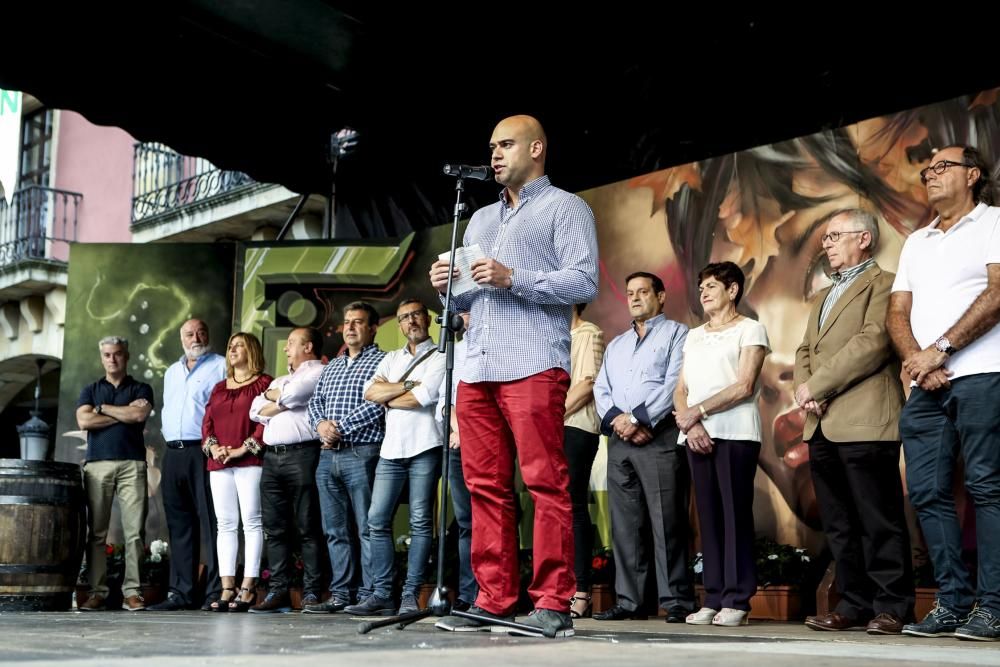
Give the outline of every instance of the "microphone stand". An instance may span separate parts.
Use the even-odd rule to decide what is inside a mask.
[[[446,355],[445,387],[448,394],[444,404],[443,418],[444,426],[444,439],[442,447],[441,490],[439,495],[437,560],[436,567],[436,586],[426,609],[361,624],[358,629],[358,634],[365,634],[374,629],[395,625],[401,630],[411,624],[432,614],[439,617],[453,615],[480,621],[487,625],[508,627],[533,636],[544,636],[538,628],[519,623],[452,609],[449,592],[444,583],[444,562],[447,519],[447,506],[449,495],[449,446],[451,431],[451,398],[454,367],[454,340],[456,332],[461,331],[463,324],[462,316],[451,311],[453,279],[458,226],[466,207],[462,199],[464,191],[464,177],[459,174],[456,180],[456,201],[453,216],[448,278],[443,312],[437,319],[441,329],[438,351]]]

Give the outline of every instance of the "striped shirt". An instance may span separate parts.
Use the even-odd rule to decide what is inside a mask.
[[[353,361],[346,351],[326,365],[308,405],[309,421],[315,431],[320,421],[334,420],[343,442],[350,445],[381,443],[384,436],[384,408],[379,404],[364,400],[363,396],[365,384],[374,374],[385,353],[374,344],[365,347]]]
[[[520,189],[517,207],[511,207],[502,191],[498,202],[480,209],[472,216],[464,237],[464,246],[479,244],[485,255],[514,270],[511,289],[484,287],[453,297],[453,309],[458,312],[471,311],[471,325],[467,335],[467,356],[461,380],[470,383],[486,381],[503,382],[521,379],[555,367],[570,372],[570,324],[573,304],[590,302],[597,294],[598,254],[594,216],[590,208],[580,197],[552,186],[547,176],[541,176]]]
[[[855,266],[831,275],[833,285],[826,297],[822,306],[819,319],[819,328],[821,330],[827,317],[841,296],[861,274],[875,263],[875,258],[871,258]]]

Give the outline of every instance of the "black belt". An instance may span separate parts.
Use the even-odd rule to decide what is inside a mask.
[[[338,440],[328,446],[325,446],[324,449],[334,451],[338,451],[348,449],[357,446],[364,446],[378,443],[363,442],[359,443],[349,443],[342,440]]]
[[[287,451],[310,447],[317,447],[321,444],[319,440],[315,440],[305,441],[297,443],[277,445],[267,445],[266,450],[269,453],[284,453]]]
[[[166,441],[166,446],[170,449],[201,448],[202,442],[199,440],[179,440],[177,441]]]

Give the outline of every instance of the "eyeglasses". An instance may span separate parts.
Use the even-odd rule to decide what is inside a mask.
[[[853,234],[864,233],[868,230],[856,230],[854,231],[847,231],[841,232],[835,231],[824,234],[821,238],[821,243],[824,243],[828,240],[833,243],[837,242],[842,234]]]
[[[937,175],[943,174],[946,170],[952,166],[959,166],[969,168],[975,166],[964,163],[948,160],[941,160],[934,164],[921,170],[919,173],[920,177],[922,183],[926,184],[928,172],[932,171]]]
[[[401,323],[405,322],[407,320],[415,320],[426,315],[426,312],[422,310],[417,310],[415,311],[411,311],[407,313],[402,314],[397,317],[398,322]]]

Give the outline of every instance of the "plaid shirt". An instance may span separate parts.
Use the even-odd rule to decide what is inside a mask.
[[[562,368],[569,374],[570,363],[572,304],[590,302],[597,295],[598,255],[594,215],[588,205],[578,196],[552,186],[547,176],[541,176],[520,189],[517,207],[510,207],[503,191],[497,203],[480,209],[472,216],[464,238],[464,246],[479,244],[485,255],[514,270],[511,289],[480,288],[452,298],[455,311],[471,311],[471,325],[467,335],[467,356],[461,379],[466,382],[496,381],[503,382],[524,378],[552,368]]]
[[[379,404],[364,400],[363,389],[366,383],[374,374],[385,353],[374,343],[363,349],[358,356],[348,363],[349,355],[346,351],[326,365],[308,405],[309,420],[314,430],[322,420],[334,420],[345,444],[381,443],[384,436],[384,408]]]

